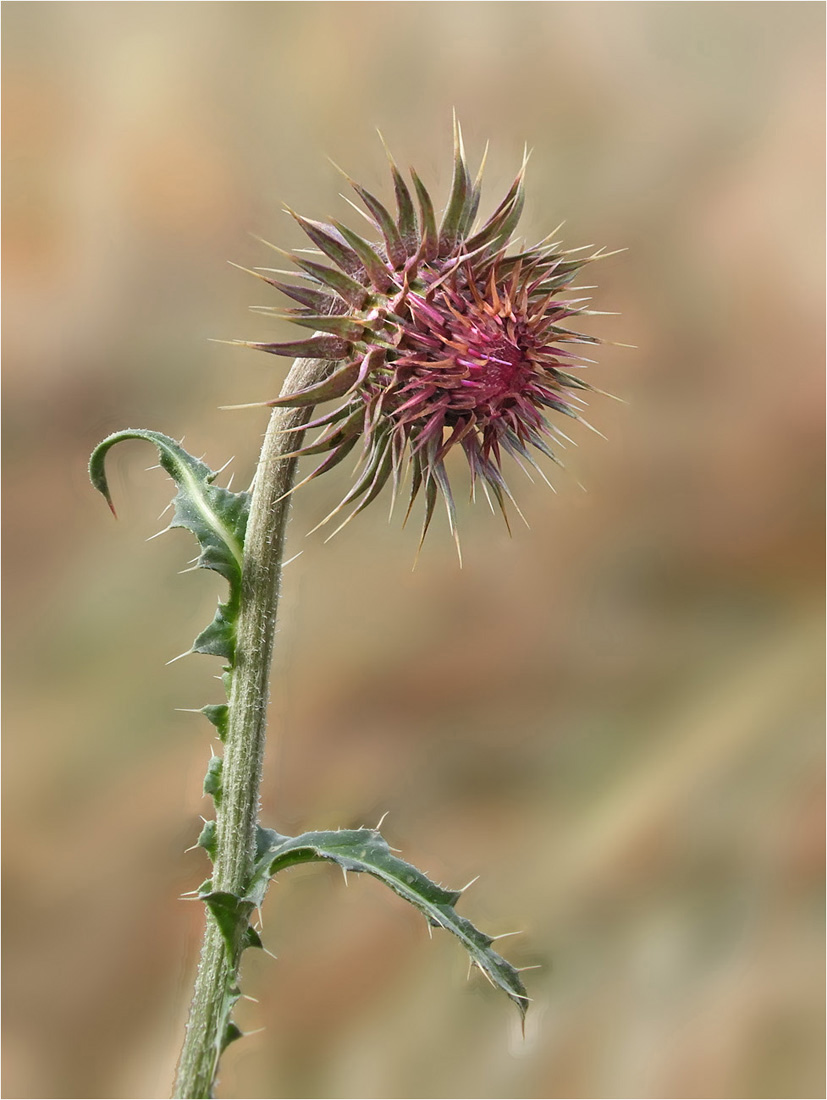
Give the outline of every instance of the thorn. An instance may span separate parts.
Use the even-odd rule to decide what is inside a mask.
[[[174,711],[179,712],[185,713],[202,714],[203,712],[201,708],[174,708]]]
[[[286,561],[282,565],[282,569],[289,565],[296,560],[302,555],[304,551],[302,550],[297,553],[292,557]]]
[[[480,876],[481,875],[477,875],[458,892],[463,894],[468,888],[479,880]]]
[[[339,197],[341,198],[350,206],[362,217],[366,220],[374,231],[376,230],[376,226],[369,214],[368,214],[347,196],[343,193],[339,193]]]
[[[168,527],[164,529],[149,537],[144,541],[148,542],[151,541],[170,530],[170,528]]]
[[[278,957],[270,951],[265,947],[260,948],[263,950],[265,954],[266,954],[274,960],[277,960]]]
[[[353,182],[346,171],[339,165],[327,154],[325,158],[331,166],[345,178],[349,182]]]
[[[210,342],[232,346],[251,346],[252,342],[247,340],[235,339],[230,340],[221,338],[207,338],[208,342]]]
[[[389,814],[390,811],[386,811],[382,816],[379,821],[375,828],[377,832],[378,831]]]
[[[161,468],[160,464],[156,464],[149,467],[145,468],[146,472],[149,472],[157,469],[161,469]]]
[[[430,921],[426,920],[426,925],[429,935],[429,939],[433,940],[433,930]]]
[[[254,402],[250,403],[219,406],[219,411],[227,411],[240,410],[254,408],[267,407],[267,402]]]
[[[484,967],[483,967],[478,963],[474,963],[481,972],[492,987],[492,988],[496,988],[495,984],[491,976]]]
[[[540,467],[534,464],[536,469],[540,476],[551,491],[557,494],[557,490]]]
[[[184,850],[184,854],[187,854],[200,846],[197,843]]]
[[[170,501],[157,518],[159,520],[171,509],[175,501]]]
[[[575,419],[604,440],[608,441],[607,437],[584,418],[577,415],[575,415]]]
[[[534,480],[530,473],[523,464],[519,457],[515,454],[511,456],[531,483],[534,484]]]
[[[350,885],[349,884],[347,874],[347,869],[343,866],[341,866],[341,868],[346,886]]]
[[[463,561],[459,536],[459,532],[457,528],[454,528],[453,534],[458,560],[460,571],[463,567]]]
[[[578,444],[571,438],[563,432],[560,428],[555,425],[550,425],[552,432],[556,435],[566,440],[572,447],[578,447]],[[566,449],[562,443],[558,445]]]
[[[555,229],[539,242],[537,247],[540,247],[557,235],[557,234],[563,227],[566,223],[566,219],[562,220]]]
[[[607,391],[602,390],[596,387],[592,387],[592,391],[625,405],[629,405],[631,403],[626,399]]]
[[[184,652],[173,658],[165,663],[167,667],[168,666],[189,655],[193,652],[191,649]]]
[[[516,935],[520,935],[525,934],[521,929],[520,931],[516,931],[500,934],[491,938],[493,943],[500,939]]]
[[[248,234],[255,240],[264,245],[282,254],[285,254],[284,251],[277,246],[266,240],[260,236],[254,233]]]
[[[258,266],[254,269],[254,273],[260,272],[264,272],[286,276],[294,278],[304,278],[305,280],[314,281],[312,276],[299,270],[285,269],[279,269],[261,266]],[[596,286],[588,289],[595,289],[598,287]],[[289,253],[283,252],[284,255],[289,255]]]
[[[609,252],[605,252],[602,247],[598,250],[599,251],[589,258],[589,260],[603,259],[628,251],[628,247],[619,248]]]
[[[255,1003],[260,1003],[258,999],[250,995],[246,994],[241,994],[242,998]],[[252,1034],[248,1032],[247,1035]]]
[[[525,971],[539,969],[543,968],[541,964],[537,964],[516,968],[518,974]]]
[[[233,267],[245,273],[252,274],[259,278],[255,270],[247,268],[231,260],[227,260],[228,265]]]
[[[179,896],[179,900],[191,900],[198,895],[198,889],[194,890],[188,891]]]

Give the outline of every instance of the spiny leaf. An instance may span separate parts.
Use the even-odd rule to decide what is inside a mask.
[[[342,397],[351,389],[359,376],[360,361],[356,360],[347,363],[321,381],[287,396],[269,400],[266,404],[273,407],[292,407],[313,406],[320,403]]]
[[[360,260],[355,253],[342,238],[337,227],[301,216],[288,207],[285,207],[303,229],[310,239],[345,272],[350,275],[360,276],[363,270]]]
[[[349,245],[358,256],[374,286],[382,293],[387,293],[394,285],[387,266],[375,249],[366,240],[346,226],[336,222],[335,226]]]
[[[235,640],[235,623],[240,595],[243,547],[251,495],[246,492],[235,492],[213,485],[217,473],[183,449],[179,443],[161,433],[142,429],[128,429],[111,435],[96,447],[90,459],[89,470],[91,482],[104,496],[114,512],[105,471],[105,458],[111,447],[124,440],[140,439],[154,444],[158,450],[161,465],[179,488],[174,500],[173,518],[166,529],[185,528],[195,535],[201,548],[196,566],[217,571],[229,582],[230,594],[226,603],[220,603],[213,622],[194,642],[191,652],[207,653],[233,661]]]
[[[226,1023],[220,1042],[221,1053],[233,1042],[243,1037],[243,1032],[232,1020]]]
[[[270,879],[284,868],[307,862],[332,861],[347,871],[367,873],[378,879],[424,914],[431,925],[445,928],[456,936],[467,950],[473,962],[483,970],[493,983],[506,993],[524,1016],[527,1008],[528,998],[517,970],[491,948],[492,938],[474,927],[470,921],[456,913],[455,906],[461,896],[461,891],[448,890],[434,883],[416,868],[395,856],[378,831],[368,829],[310,832],[294,838],[283,836],[272,830],[259,828],[256,863],[245,900],[254,906],[261,905]]]
[[[473,194],[464,154],[461,132],[456,116],[454,116],[454,167],[451,194],[440,225],[439,246],[440,254],[450,254],[459,238],[461,227],[464,223]]]
[[[226,736],[229,714],[229,709],[227,704],[209,704],[200,709],[201,711],[217,730],[219,739],[223,742]]]
[[[368,290],[355,280],[343,272],[338,270],[294,254],[288,253],[289,258],[308,275],[334,291],[347,303],[358,310],[365,307],[370,297]]]
[[[435,214],[432,200],[426,188],[415,171],[411,168],[411,174],[420,207],[422,222],[422,254],[426,260],[432,260],[437,256],[439,248]]]
[[[223,791],[222,781],[223,769],[223,757],[215,756],[210,759],[203,785],[203,793],[212,797],[216,808],[220,807],[222,801]]]
[[[213,861],[215,857],[217,839],[216,831],[217,827],[215,820],[206,821],[196,842],[196,846],[203,848],[208,854]]]
[[[302,447],[296,453],[301,456],[307,456],[326,452],[340,446],[344,442],[359,435],[360,427],[364,419],[364,409],[361,405],[357,405],[350,415],[341,423],[328,425],[324,432],[312,443]]]
[[[274,317],[319,332],[326,332],[342,338],[347,341],[355,341],[361,339],[365,333],[365,323],[361,318],[338,314],[321,314],[309,313],[297,310],[273,310],[267,311]]]
[[[251,929],[249,918],[254,906],[250,901],[238,897],[230,892],[214,891],[210,888],[199,892],[198,898],[205,902],[218,925],[231,958],[237,958],[246,947],[261,946],[261,941],[256,933],[251,937],[248,933]],[[211,887],[209,882],[204,886]]]
[[[477,214],[481,197],[483,176],[488,150],[487,144],[472,188],[459,229],[460,237],[467,237]]]
[[[318,314],[328,315],[334,300],[331,296],[322,291],[276,280],[267,280],[270,284],[290,298],[311,309]]]
[[[409,190],[392,156],[380,135],[389,163],[393,181],[398,213],[398,224],[400,235],[408,255],[413,255],[418,246],[416,215]]]
[[[504,198],[491,216],[481,229],[466,242],[466,247],[470,252],[485,244],[492,248],[507,241],[519,221],[524,202],[523,171],[521,170]]]
[[[245,341],[232,341],[232,343],[277,355],[291,358],[300,357],[319,358],[337,360],[345,357],[349,350],[348,342],[338,337],[327,335],[311,336],[305,340],[277,343],[272,343]]]
[[[407,257],[406,250],[398,229],[390,213],[382,203],[363,187],[347,178],[374,218],[382,233],[390,262],[396,268],[401,268]]]

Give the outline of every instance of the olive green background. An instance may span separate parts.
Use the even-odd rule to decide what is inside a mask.
[[[221,700],[217,661],[196,657],[165,667],[210,619],[221,581],[206,573],[178,576],[195,551],[184,532],[145,543],[171,493],[149,447],[133,442],[110,456],[118,524],[85,480],[89,449],[109,431],[133,425],[172,433],[216,468],[232,456],[237,485],[249,480],[267,415],[217,408],[275,395],[287,365],[208,338],[289,339],[291,332],[245,310],[279,297],[224,263],[271,264],[273,255],[252,233],[292,248],[301,240],[281,201],[315,217],[351,217],[332,159],[376,194],[391,195],[377,126],[403,165],[413,163],[441,202],[449,186],[451,108],[458,109],[472,163],[491,140],[484,211],[494,207],[530,145],[525,235],[537,240],[564,218],[566,242],[629,249],[593,267],[597,308],[622,314],[588,321],[589,330],[638,349],[604,347],[590,377],[627,403],[595,398],[590,417],[609,441],[580,430],[553,493],[512,470],[509,479],[531,525],[509,537],[483,504],[460,509],[466,566],[460,572],[442,515],[414,572],[415,537],[378,502],[331,543],[305,535],[345,491],[346,467],[299,494],[290,528],[286,594],[278,642],[262,817],[280,830],[377,823],[405,856],[451,886],[480,875],[461,911],[493,933],[523,930],[502,948],[526,973],[534,1003],[522,1043],[514,1009],[467,970],[460,948],[375,884],[320,866],[283,876],[265,905],[265,942],[279,958],[245,957],[241,1026],[262,1031],[227,1052],[221,1097],[814,1097],[822,1095],[822,577],[823,5],[811,3],[30,3],[4,3],[5,487],[5,1096],[25,1097],[155,1097],[169,1094],[204,912],[176,898],[207,875],[204,853],[193,851],[211,730],[202,718],[174,710]]]

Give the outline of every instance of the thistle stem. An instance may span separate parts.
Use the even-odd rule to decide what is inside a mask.
[[[241,594],[222,775],[222,797],[216,809],[216,845],[211,888],[243,897],[253,866],[266,721],[269,679],[279,595],[286,525],[292,497],[287,496],[294,482],[297,459],[284,457],[300,447],[304,431],[284,431],[307,423],[313,406],[297,409],[273,409],[256,472],[245,539]],[[207,911],[205,934],[174,1094],[176,1098],[211,1098],[230,1010],[237,996],[237,977],[241,951],[230,954],[213,915]],[[296,359],[286,379],[282,393],[295,393],[324,379],[331,365],[326,360]]]

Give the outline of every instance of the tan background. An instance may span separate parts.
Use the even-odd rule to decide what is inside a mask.
[[[273,396],[284,374],[282,362],[208,342],[208,337],[289,337],[245,308],[277,300],[223,261],[267,265],[272,255],[248,234],[299,244],[281,200],[312,216],[349,216],[327,154],[377,194],[390,195],[376,125],[444,200],[449,177],[451,106],[458,108],[473,161],[491,138],[486,208],[501,198],[526,142],[533,148],[524,232],[538,239],[565,217],[567,243],[630,248],[596,268],[597,306],[623,315],[591,322],[592,330],[640,350],[604,349],[593,379],[629,402],[594,401],[593,419],[610,441],[580,431],[572,476],[557,477],[559,495],[511,476],[532,528],[510,539],[484,507],[462,509],[466,567],[459,572],[442,516],[414,574],[415,531],[401,531],[379,503],[331,544],[305,534],[344,490],[345,469],[302,493],[292,519],[289,582],[279,640],[263,817],[284,831],[375,822],[387,810],[386,836],[435,877],[457,886],[480,873],[461,910],[493,932],[525,930],[502,947],[527,973],[533,1001],[525,1045],[516,1038],[516,1012],[466,969],[461,950],[372,883],[317,867],[282,878],[266,904],[266,942],[280,959],[246,958],[240,1024],[265,1030],[228,1051],[219,1094],[228,1097],[806,1097],[822,1096],[821,738],[823,6],[815,3],[8,3],[4,5],[6,554],[6,1058],[6,1097],[142,1097],[167,1095],[183,1023],[203,913],[175,898],[206,876],[203,853],[181,854],[197,834],[210,729],[202,719],[173,710],[221,700],[216,663],[201,657],[164,667],[210,618],[220,582],[205,573],[178,577],[194,550],[185,533],[146,543],[171,492],[148,447],[132,443],[111,456],[119,524],[85,482],[88,450],[110,430],[136,424],[180,436],[215,467],[234,455],[238,480],[249,479],[265,417],[216,407]]]

